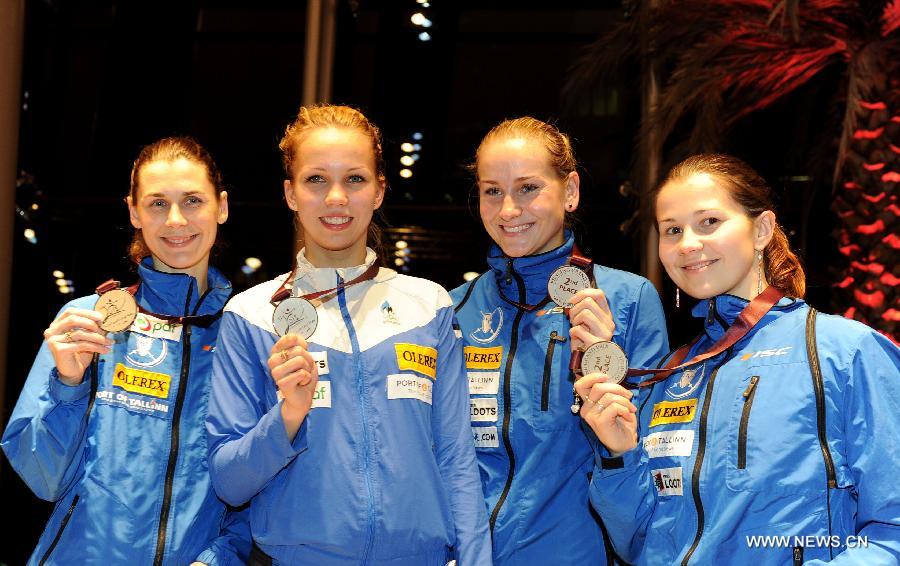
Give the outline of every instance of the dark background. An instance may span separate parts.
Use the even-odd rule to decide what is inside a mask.
[[[47,324],[70,297],[88,294],[110,276],[130,283],[134,277],[125,253],[131,233],[124,203],[132,161],[142,146],[167,135],[189,134],[206,146],[218,161],[229,189],[230,217],[222,232],[227,246],[214,263],[233,279],[237,291],[290,269],[293,225],[282,197],[282,175],[277,143],[301,102],[306,4],[295,0],[144,2],[30,0],[26,2],[26,34],[19,158],[21,171],[13,271],[13,298],[4,424],[12,409]],[[384,213],[388,250],[401,235],[411,243],[404,271],[455,288],[466,271],[484,271],[488,241],[478,219],[471,178],[465,170],[481,137],[500,120],[527,114],[555,122],[573,138],[582,177],[579,237],[596,262],[636,272],[640,265],[637,225],[629,222],[638,199],[621,186],[631,177],[640,113],[640,69],[627,66],[565,101],[560,92],[583,48],[624,17],[621,2],[592,0],[516,1],[435,0],[425,11],[413,0],[343,2],[339,1],[332,101],[357,106],[382,128],[389,184]],[[827,74],[774,107],[736,125],[724,149],[745,158],[773,183],[780,197],[781,219],[810,269],[810,302],[821,307],[828,304],[827,264],[835,257],[827,181],[810,176],[811,163],[834,149],[819,136],[832,116],[823,103],[837,86]],[[32,495],[4,460],[0,474],[0,492],[7,515],[0,562],[20,565],[27,560],[51,508]],[[673,289],[663,291],[673,343],[680,343],[692,334],[684,296],[681,311],[674,312]],[[415,131],[424,135],[412,178],[400,178],[400,144],[411,140]],[[430,42],[421,42],[410,15],[421,9],[433,23]],[[52,272],[60,269],[74,286],[74,293],[60,294]],[[262,269],[249,276],[240,271],[246,257],[261,258]],[[36,244],[21,236],[26,227],[36,231]]]

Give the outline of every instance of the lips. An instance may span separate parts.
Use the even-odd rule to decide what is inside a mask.
[[[509,234],[516,234],[524,232],[531,228],[535,223],[527,223],[514,226],[504,225],[500,226],[503,232]]]
[[[691,273],[701,272],[711,265],[717,262],[718,258],[713,260],[704,260],[690,263],[681,267],[684,270]]]
[[[194,233],[193,235],[183,236],[166,236],[160,237],[168,246],[177,248],[184,247],[191,244],[199,235]]]

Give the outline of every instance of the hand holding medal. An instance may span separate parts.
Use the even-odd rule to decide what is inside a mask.
[[[613,382],[605,373],[591,373],[577,380],[575,384],[576,393],[583,402],[579,410],[579,414],[591,428],[597,437],[612,455],[623,453],[637,446],[637,408],[631,401],[634,394],[618,383]]]
[[[290,427],[295,424],[294,435],[306,416],[311,406],[318,379],[318,371],[316,362],[308,351],[308,344],[300,335],[290,333],[283,336],[273,345],[267,363],[273,379],[284,402],[282,408],[282,414],[286,424]]]
[[[107,354],[113,342],[101,327],[101,323],[104,318],[104,314],[92,310],[68,308],[44,330],[44,337],[53,356],[56,368],[61,380],[68,385],[77,385],[81,382],[94,354]]]

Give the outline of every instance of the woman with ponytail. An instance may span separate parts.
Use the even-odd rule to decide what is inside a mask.
[[[78,298],[65,305],[45,331],[43,342],[0,443],[14,469],[38,497],[55,503],[54,511],[27,564],[239,565],[245,563],[251,547],[246,511],[231,512],[215,494],[206,464],[205,425],[212,361],[223,309],[233,287],[209,261],[221,225],[228,218],[228,199],[219,169],[208,151],[191,138],[169,137],[146,146],[134,162],[126,203],[134,233],[129,253],[136,265],[134,284],[122,289],[112,280],[98,287],[97,294]]]
[[[768,185],[746,163],[727,155],[705,154],[688,158],[669,173],[654,197],[661,263],[679,288],[700,301],[692,313],[705,322],[697,339],[668,356],[662,371],[632,377],[619,386],[600,373],[584,376],[575,387],[585,402],[580,415],[600,439],[591,488],[591,501],[606,525],[617,553],[632,564],[824,564],[896,564],[900,556],[900,499],[893,480],[900,463],[896,440],[900,435],[900,350],[885,337],[859,323],[836,316],[819,314],[802,300],[805,289],[803,270],[774,214]]]

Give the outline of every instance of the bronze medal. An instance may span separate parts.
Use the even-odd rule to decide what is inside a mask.
[[[100,323],[100,328],[107,332],[121,332],[130,328],[135,319],[138,312],[138,306],[131,293],[124,289],[113,289],[102,294],[93,308],[105,316]]]

